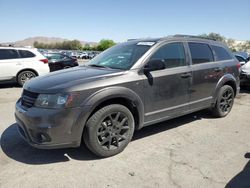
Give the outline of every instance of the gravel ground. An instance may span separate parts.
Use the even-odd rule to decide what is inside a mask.
[[[1,146],[0,153],[0,188],[21,187],[126,187],[181,187],[185,188],[212,187],[250,187],[250,118],[249,114],[250,108],[250,89],[242,92],[236,99],[231,114],[224,118],[215,119],[210,116],[208,111],[203,111],[195,113],[148,127],[136,132],[132,141],[124,151],[120,154],[110,158],[102,159],[97,158],[92,154],[83,146],[76,149],[44,150],[35,149],[26,144],[19,136],[16,129],[14,114],[14,105],[21,93],[21,88],[14,85],[0,85],[0,142]]]

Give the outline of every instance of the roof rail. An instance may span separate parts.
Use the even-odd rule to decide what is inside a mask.
[[[204,39],[216,41],[216,39],[207,37],[199,36],[191,35],[187,35],[177,34],[175,35],[174,36],[174,37],[178,37],[191,38],[195,38]]]

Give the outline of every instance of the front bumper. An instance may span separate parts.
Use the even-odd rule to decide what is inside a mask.
[[[242,72],[240,75],[240,85],[250,85],[250,73],[248,73]]]
[[[32,107],[26,110],[21,106],[20,102],[19,100],[16,104],[15,116],[18,127],[19,132],[22,137],[31,145],[37,148],[44,149],[49,149],[71,147],[76,147],[80,146],[83,127],[82,123],[79,120],[80,115],[81,117],[82,112],[81,108],[56,109],[47,109]]]

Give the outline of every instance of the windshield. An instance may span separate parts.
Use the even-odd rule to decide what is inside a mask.
[[[113,47],[105,51],[90,61],[86,66],[104,67],[115,69],[119,69],[126,70],[130,69],[138,59],[148,51],[154,43],[153,42],[149,43],[145,43],[139,42],[141,43],[130,43],[120,44]]]

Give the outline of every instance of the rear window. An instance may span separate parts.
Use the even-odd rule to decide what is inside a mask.
[[[235,57],[236,57],[239,62],[246,62],[246,60],[245,59],[241,57],[236,55]]]
[[[0,49],[0,60],[10,59],[14,59],[19,58],[19,56],[16,50],[12,49]]]
[[[20,54],[21,58],[28,58],[35,57],[35,54],[29,51],[25,50],[18,50],[19,54]]]
[[[219,61],[228,60],[232,59],[232,57],[227,51],[227,50],[222,47],[217,46],[213,46],[213,45],[211,46],[214,51],[216,56],[216,60]]]
[[[203,63],[210,62],[214,61],[213,54],[210,48],[207,44],[199,43],[195,43],[192,42],[188,43],[190,50],[191,55],[193,64],[198,64]]]
[[[70,58],[64,55],[60,54],[45,54],[45,57],[49,60],[53,60],[57,61],[64,60],[70,60]]]

